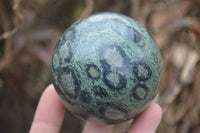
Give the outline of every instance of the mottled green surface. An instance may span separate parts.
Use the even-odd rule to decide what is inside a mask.
[[[95,119],[109,123],[119,123],[124,121],[130,119],[143,110],[146,105],[156,96],[157,90],[160,82],[162,70],[161,57],[158,49],[154,41],[146,30],[138,23],[130,18],[122,15],[111,13],[100,13],[85,18],[75,23],[64,32],[56,46],[52,58],[51,70],[52,72],[52,81],[57,91],[64,101],[66,101],[65,106],[76,115],[84,119]]]

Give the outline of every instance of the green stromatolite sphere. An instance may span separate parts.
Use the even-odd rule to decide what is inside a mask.
[[[154,41],[144,27],[132,19],[123,15],[112,13],[100,13],[98,14],[92,15],[78,21],[68,28],[60,38],[55,48],[52,58],[51,70],[52,80],[56,90],[63,100],[67,108],[77,116],[83,119],[93,119],[111,124],[121,123],[132,118],[143,110],[149,102],[153,100],[156,95],[161,77],[162,69],[161,58],[160,53]]]

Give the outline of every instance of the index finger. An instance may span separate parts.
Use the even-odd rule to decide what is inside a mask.
[[[136,118],[133,122],[130,128],[129,133],[155,133],[156,130],[161,120],[162,116],[162,112],[161,108],[158,104],[154,103],[150,103],[150,104],[144,112],[137,117]]]
[[[61,102],[61,101],[53,86],[54,85],[49,85],[45,90],[42,95],[39,102],[32,124],[30,131],[30,133],[59,133],[62,123],[64,118],[65,108]]]

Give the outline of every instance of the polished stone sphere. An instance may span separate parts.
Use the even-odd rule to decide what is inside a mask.
[[[157,93],[160,81],[161,80],[162,66],[160,53],[154,40],[144,27],[134,20],[126,16],[114,13],[99,13],[83,18],[72,25],[63,33],[58,42],[53,53],[51,65],[51,73],[53,85],[63,101],[68,110],[80,118],[87,120],[87,119],[104,122],[110,124],[114,124],[121,123],[132,118],[145,109],[149,102],[153,100]]]

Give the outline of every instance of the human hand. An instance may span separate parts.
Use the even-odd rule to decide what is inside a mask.
[[[61,101],[52,84],[45,89],[45,90],[42,95],[38,105],[30,131],[30,133],[59,133],[61,128],[62,124],[64,118],[65,108],[61,102]],[[135,118],[135,119],[132,123],[128,132],[129,133],[155,133],[156,130],[158,125],[159,124],[162,117],[162,111],[159,105],[155,103],[150,103],[150,104],[145,111]],[[83,133],[111,133],[114,126],[110,125],[102,124],[98,124],[88,121],[87,121],[83,130]]]

